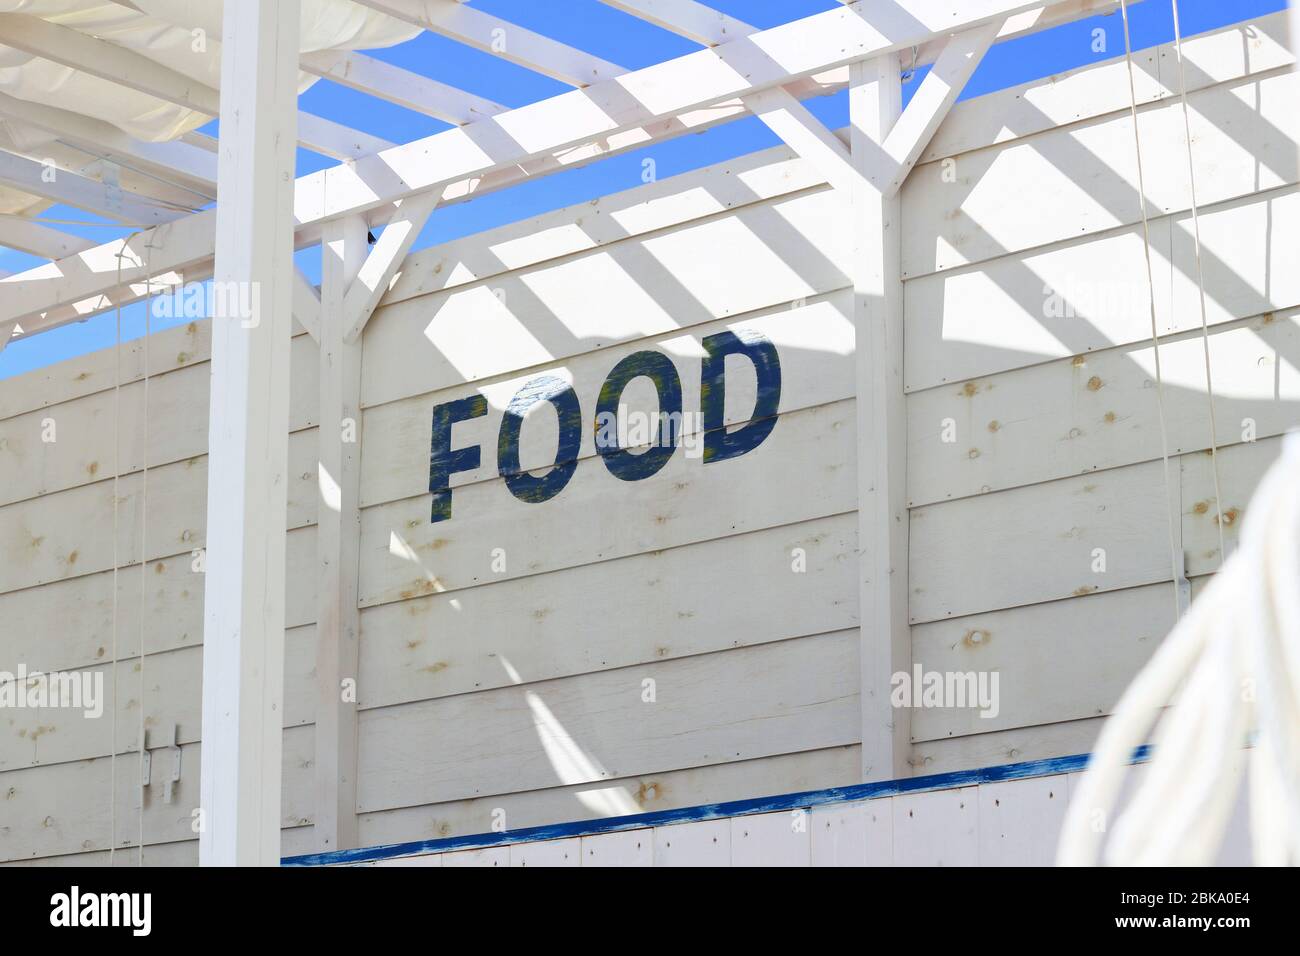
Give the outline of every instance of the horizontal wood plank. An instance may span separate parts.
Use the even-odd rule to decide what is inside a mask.
[[[0,593],[104,571],[140,562],[142,549],[150,561],[204,548],[206,538],[207,457],[199,456],[159,467],[120,478],[117,484],[117,547],[114,551],[114,482],[112,478],[0,507]],[[297,528],[314,524],[319,491],[316,474],[316,430],[312,429],[289,435],[288,527]]]
[[[141,826],[140,766],[137,754],[126,754],[113,761],[108,757],[0,773],[0,787],[7,796],[5,824],[0,830],[0,862],[137,845]],[[192,838],[193,811],[198,808],[200,744],[182,746],[181,777],[172,804],[164,803],[160,795],[164,773],[170,773],[170,760],[154,760],[149,799],[144,802],[143,830],[146,844],[168,844]],[[311,822],[312,769],[314,742],[312,727],[296,727],[284,732],[282,825],[298,827]]]
[[[1058,127],[1130,109],[1129,71],[1122,55],[1100,63],[1094,63],[977,97],[954,106],[921,157],[925,163]],[[1294,57],[1288,48],[1286,14],[1279,12],[1184,39],[1182,47],[1189,92],[1292,65]],[[1135,98],[1139,104],[1176,98],[1181,91],[1173,42],[1133,52]]]
[[[915,506],[1151,460],[1159,457],[1162,443],[1153,349],[1149,341],[909,394],[908,498]],[[1219,446],[1241,442],[1249,419],[1249,433],[1261,438],[1277,435],[1300,422],[1300,314],[1293,310],[1212,327],[1209,342]],[[1162,340],[1160,347],[1165,423],[1171,455],[1209,448],[1211,436],[1205,374],[1205,347],[1199,329]]]
[[[801,306],[783,306],[736,321],[713,321],[684,333],[675,332],[584,353],[561,365],[454,387],[366,409],[363,419],[365,453],[362,457],[361,502],[363,507],[427,493],[432,410],[438,405],[480,395],[488,402],[486,415],[455,424],[453,448],[481,447],[479,467],[448,476],[452,487],[495,478],[498,474],[497,442],[503,413],[519,390],[541,374],[551,375],[573,384],[583,413],[578,458],[594,457],[596,407],[603,383],[618,363],[637,352],[654,351],[669,357],[678,374],[681,388],[683,454],[700,452],[687,441],[701,436],[701,379],[704,337],[727,332],[758,334],[773,344],[779,357],[781,380],[779,412],[783,414],[854,397],[853,355],[855,335],[851,320],[851,294],[846,290],[822,296]],[[555,414],[542,405],[535,423],[530,415],[519,439],[520,466],[523,470],[544,469],[557,461]],[[757,377],[750,362],[729,361],[722,421],[725,426],[737,425],[751,419],[756,406]],[[638,377],[628,385],[620,405],[633,412],[656,416],[661,408],[650,380]]]
[[[957,157],[953,175],[943,179],[943,162],[918,167],[902,189],[904,222],[902,265],[904,279],[914,278],[1140,222],[1132,119],[1125,111],[969,152]],[[1267,73],[1188,93],[1198,203],[1203,207],[1298,182],[1296,148],[1300,138],[1300,116],[1294,110],[1300,79],[1286,66]],[[1148,215],[1173,214],[1191,207],[1181,99],[1170,99],[1138,107],[1138,123],[1146,171],[1161,170],[1160,175],[1146,175]]]
[[[918,508],[911,511],[910,610],[913,624],[968,614],[1153,583],[1171,578],[1166,490],[1161,463],[1154,462]],[[1176,471],[1170,481],[1176,496]]]
[[[630,484],[611,476],[600,459],[579,460],[569,485],[551,501],[526,504],[515,499],[500,478],[455,489],[450,519],[431,524],[428,495],[362,510],[360,595],[363,607],[672,547],[849,511],[856,506],[853,403],[841,402],[782,416],[764,442],[742,456],[709,464],[677,452],[655,476]]]
[[[361,615],[359,703],[367,708],[507,686],[513,680],[501,663],[507,659],[520,679],[532,682],[849,628],[857,624],[855,519],[851,513],[641,555],[368,608]],[[621,626],[613,628],[599,622],[615,595]]]
[[[719,653],[364,712],[359,719],[359,808],[368,811],[582,783],[591,784],[631,775],[653,773],[848,744],[857,739],[856,630]],[[643,702],[647,680],[652,680],[655,702]]]
[[[911,713],[912,739],[919,742],[1108,715],[1128,684],[1174,625],[1175,596],[1172,584],[1156,584],[919,625],[912,629],[912,661],[926,672],[986,675],[997,674],[997,691],[987,712],[976,699],[961,707],[917,707]]]
[[[369,406],[530,367],[550,365],[599,348],[745,314],[840,289],[848,285],[847,240],[841,196],[824,190],[745,207],[729,215],[556,260],[446,292],[406,301],[385,309],[368,327],[363,361],[362,405]]]
[[[915,775],[938,774],[1091,752],[1105,719],[1099,717],[1088,719],[948,738],[920,743],[913,745],[911,763]]]
[[[613,815],[675,809],[708,803],[820,789],[858,782],[858,745],[850,745],[608,780],[592,784],[581,784],[494,795],[451,802],[363,813],[359,822],[364,846],[490,832],[497,810],[504,813],[507,830],[571,821],[590,820]]]
[[[909,392],[1151,339],[1151,315],[1140,226],[1122,228],[907,282],[904,291],[908,338],[904,377]],[[1207,324],[1214,325],[1300,306],[1300,271],[1291,266],[1292,251],[1300,242],[1300,191],[1287,187],[1200,209]],[[1162,335],[1201,328],[1201,321],[1191,217],[1181,214],[1152,220],[1151,229],[1157,330]]]
[[[83,680],[86,676],[100,685],[97,717],[82,707],[9,708],[6,724],[0,738],[0,771],[137,752],[143,725],[149,749],[169,746],[171,727],[175,724],[182,745],[201,741],[201,704],[202,646],[198,645],[134,658],[119,658],[115,668],[111,659],[71,673]],[[314,625],[288,629],[285,640],[285,689],[283,719],[285,728],[313,723],[316,699],[314,675],[316,642]]]

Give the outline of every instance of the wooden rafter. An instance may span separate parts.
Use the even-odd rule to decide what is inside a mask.
[[[706,46],[714,46],[754,32],[755,28],[731,16],[695,0],[600,0],[600,2]]]
[[[19,216],[0,215],[0,245],[50,259],[56,259],[74,255],[94,247],[96,243],[83,238]]]
[[[188,214],[190,210],[126,192],[112,184],[87,177],[71,171],[0,150],[0,182],[34,195],[89,211],[106,218],[135,226],[146,226],[169,222]]]
[[[304,54],[299,60],[304,70],[357,91],[458,126],[506,111],[505,106],[369,56],[353,52],[320,51]]]
[[[598,57],[454,0],[355,0],[361,5],[450,38],[575,87],[582,87],[609,80],[625,72],[622,68]]]

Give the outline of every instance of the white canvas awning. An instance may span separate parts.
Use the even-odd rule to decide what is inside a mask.
[[[0,97],[0,150],[98,180],[102,178],[104,157],[91,146],[70,144],[63,129],[80,118],[89,122],[87,137],[104,124],[143,144],[170,142],[184,137],[215,118],[220,84],[222,2],[216,0],[134,0],[131,4],[93,0],[0,0]],[[300,51],[335,61],[353,49],[386,47],[415,37],[420,28],[347,0],[302,0]],[[0,182],[0,213],[33,213],[51,204],[49,198],[14,186]],[[164,188],[158,198],[181,209],[196,208],[213,195],[210,189],[174,191]],[[300,94],[320,78],[302,70],[299,85]],[[308,125],[305,144],[329,151],[317,139]],[[179,176],[175,185],[196,187],[193,177]],[[196,151],[210,145],[195,136],[188,148]],[[204,164],[205,157],[191,156],[191,167]],[[106,73],[117,73],[123,80],[108,79]],[[188,149],[172,151],[183,157]]]

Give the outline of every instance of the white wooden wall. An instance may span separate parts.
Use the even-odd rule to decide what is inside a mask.
[[[1126,73],[1122,60],[984,99],[991,109],[954,110],[904,189],[911,586],[914,660],[933,670],[999,670],[1002,712],[988,720],[969,710],[913,712],[914,769],[928,773],[1088,750],[1103,716],[1169,628],[1175,609],[1150,322]],[[1230,550],[1255,484],[1278,450],[1280,432],[1300,424],[1300,286],[1295,249],[1300,238],[1297,87],[1281,14],[1185,43],[1225,528]],[[1184,139],[1174,51],[1163,47],[1140,54],[1139,108],[1171,466],[1174,533],[1194,588],[1220,564],[1209,420]],[[1060,318],[1043,310],[1052,290],[1079,307]],[[1254,419],[1258,442],[1243,443],[1243,420]],[[1106,572],[1091,570],[1097,548],[1105,549]],[[941,441],[944,420],[955,423],[956,442]],[[942,181],[949,160],[956,182]]]
[[[858,779],[857,493],[852,325],[845,201],[782,147],[416,253],[366,329],[363,373],[359,811],[364,846],[514,828],[843,785]],[[998,670],[1002,709],[992,720],[968,710],[916,710],[912,768],[927,773],[1084,752],[1122,689],[1168,628],[1174,608],[1126,76],[1114,61],[957,105],[903,190],[912,656],[928,670]],[[179,726],[184,776],[174,805],[151,786],[144,807],[145,862],[194,859],[190,813],[197,801],[202,590],[190,553],[204,544],[208,332],[203,323],[158,334],[150,343],[149,448],[143,449],[142,342],[122,351],[116,763],[110,721],[17,710],[0,717],[0,860],[97,860],[139,841],[138,729],[141,704],[151,736]],[[1186,43],[1228,541],[1282,431],[1298,422],[1300,305],[1297,89],[1277,16]],[[112,655],[113,352],[107,351],[0,383],[0,668],[103,668]],[[779,421],[769,438],[743,458],[706,464],[679,451],[658,475],[628,484],[609,475],[591,444],[596,392],[617,360],[643,348],[668,353],[682,378],[684,410],[699,411],[700,338],[725,329],[756,329],[778,345],[784,377]],[[1183,134],[1170,49],[1139,53],[1139,88],[1178,531],[1194,583],[1219,565]],[[311,850],[314,677],[317,346],[303,335],[294,340],[285,734],[285,853]],[[571,483],[545,504],[517,502],[495,472],[501,410],[522,382],[551,370],[575,383],[586,434]],[[428,485],[431,408],[480,392],[489,415],[454,427],[454,447],[482,445],[482,467],[453,477],[452,519],[430,524]],[[897,818],[945,797],[891,797],[890,860],[919,863],[936,846],[983,862],[983,828],[946,838]],[[523,466],[551,462],[555,416],[545,412],[524,428]],[[729,378],[728,419],[742,421],[753,405],[753,375],[739,362]],[[661,859],[659,839],[634,848],[622,834],[601,840],[617,858]],[[1079,316],[1045,315],[1044,285],[1079,303]],[[526,851],[587,861],[585,840]],[[140,542],[142,463],[148,461],[147,542]],[[644,379],[626,392],[631,406],[655,409]],[[57,420],[58,442],[39,441],[44,418]],[[1091,572],[1093,548],[1106,548],[1107,572]],[[1241,442],[1244,417],[1255,419],[1259,441]],[[110,781],[116,775],[117,833],[111,832]],[[818,817],[800,854],[816,856]],[[806,551],[807,573],[792,571],[793,549]],[[1103,310],[1083,299],[1127,293]],[[730,829],[730,860],[746,853]],[[958,440],[940,440],[950,418]]]
[[[117,397],[112,349],[0,382],[0,671],[101,671],[108,703],[101,719],[86,719],[78,709],[0,710],[0,859],[103,863],[134,865],[143,834],[146,863],[196,862],[198,845],[191,812],[199,805],[200,695],[202,664],[203,576],[194,570],[194,552],[205,545],[209,325],[203,321],[157,334],[148,342],[148,448],[144,443],[144,341],[123,344]],[[288,852],[310,850],[314,641],[315,404],[316,346],[304,335],[293,339],[293,401],[289,450],[296,480],[289,492],[289,601],[286,664],[284,839]],[[172,766],[172,727],[181,746],[181,778],[170,805],[162,797]],[[140,787],[139,737],[142,710],[152,760],[150,788]],[[114,464],[120,469],[115,618],[113,508]],[[41,441],[46,422],[53,421],[55,442]],[[115,408],[120,409],[115,452]]]

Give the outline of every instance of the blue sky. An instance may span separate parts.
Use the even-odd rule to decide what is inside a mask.
[[[642,184],[642,160],[652,156],[660,179],[777,144],[774,136],[757,120],[749,118],[608,159],[435,211],[416,244],[417,249]],[[632,70],[697,50],[694,44],[592,0],[540,3],[533,0],[475,0],[474,6],[578,47]],[[994,46],[979,67],[962,97],[971,97],[1123,54],[1122,19],[1116,14],[1081,21]],[[408,42],[370,55],[513,107],[566,91],[566,85],[426,32]],[[394,142],[407,142],[448,128],[438,121],[322,80],[301,96],[301,108]],[[111,311],[82,322],[12,343],[0,356],[0,379],[115,344],[117,316]],[[1179,0],[1184,37],[1284,9],[1286,0]],[[837,0],[709,0],[710,4],[761,29],[838,6]],[[1129,10],[1135,50],[1173,39],[1172,9],[1169,0],[1141,0]],[[812,111],[833,128],[848,123],[846,93],[808,101]],[[145,334],[146,308],[139,304],[122,310],[122,338],[126,340]],[[17,272],[42,263],[41,259],[0,248],[0,272]],[[130,231],[116,226],[58,226],[103,242]],[[76,209],[54,206],[40,218],[95,222],[95,217]],[[298,175],[331,165],[333,161],[299,150]],[[306,249],[298,254],[301,267],[316,282],[319,277],[319,254]],[[1096,28],[1105,31],[1106,49],[1095,53],[1093,39]],[[920,73],[905,86],[906,97],[920,79]],[[169,323],[151,318],[154,332]],[[214,134],[216,122],[203,129]]]

